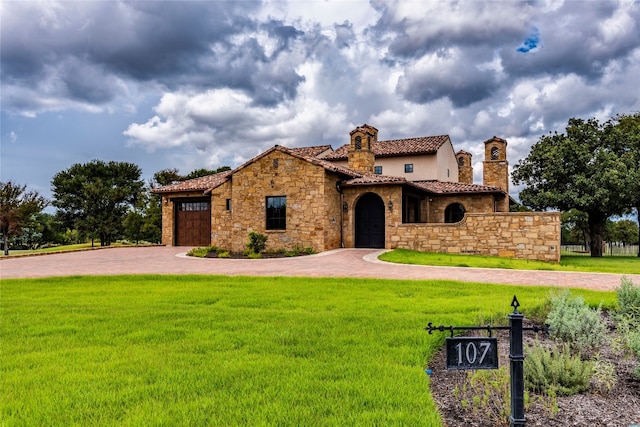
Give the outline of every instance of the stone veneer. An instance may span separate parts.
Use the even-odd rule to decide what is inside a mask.
[[[413,224],[387,223],[387,249],[403,248],[421,251],[460,254],[476,254],[555,262],[560,261],[560,213],[530,212],[526,213],[491,213],[467,214],[461,222],[450,224]]]
[[[242,253],[248,240],[248,233],[252,231],[267,235],[267,249],[289,249],[310,247],[319,252],[339,247],[340,225],[340,195],[336,189],[337,175],[325,171],[321,166],[315,165],[282,152],[276,150],[235,172],[231,181],[213,190],[212,195],[212,245]],[[286,196],[286,230],[266,230],[266,196]],[[231,210],[226,210],[226,199],[231,199]]]

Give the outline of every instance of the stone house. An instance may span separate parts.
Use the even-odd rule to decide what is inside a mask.
[[[153,191],[162,196],[163,224],[163,244],[181,246],[215,246],[241,253],[248,239],[248,232],[253,231],[268,235],[267,249],[311,248],[319,252],[342,247],[403,248],[438,252],[487,254],[532,259],[559,261],[560,221],[558,213],[509,213],[507,141],[494,137],[484,142],[483,185],[473,184],[471,153],[455,150],[447,135],[378,141],[378,129],[365,124],[350,132],[349,143],[334,151],[330,145],[290,148],[276,145],[233,170],[157,188]]]

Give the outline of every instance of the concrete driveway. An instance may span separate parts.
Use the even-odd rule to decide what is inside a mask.
[[[381,250],[361,249],[340,249],[309,256],[290,258],[250,260],[194,258],[183,255],[188,248],[180,247],[115,247],[84,251],[1,259],[0,264],[0,279],[82,275],[159,274],[182,274],[280,276],[383,278],[394,279],[424,280],[441,279],[467,281],[472,282],[570,287],[598,290],[613,290],[620,285],[622,274],[556,272],[550,271],[532,271],[454,267],[435,267],[392,264],[376,260]],[[640,275],[626,275],[639,285]]]

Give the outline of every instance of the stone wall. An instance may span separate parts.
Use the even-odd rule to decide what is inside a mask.
[[[428,217],[427,222],[434,223],[443,223],[445,220],[445,211],[448,206],[453,203],[459,203],[465,208],[465,212],[469,214],[474,213],[485,213],[494,211],[494,196],[491,194],[476,195],[463,195],[441,196],[428,198]]]
[[[387,223],[387,249],[403,248],[428,252],[489,255],[513,258],[559,262],[560,258],[560,213],[501,213],[467,214],[462,222],[450,224],[415,224]]]
[[[235,202],[232,198],[232,184],[230,180],[223,184],[212,191],[211,196],[211,245],[220,248],[231,248],[233,220],[232,213],[235,207]],[[227,200],[230,199],[230,209],[227,209]]]
[[[275,150],[234,173],[232,180],[231,193],[232,208],[230,218],[230,241],[222,246],[238,252],[243,251],[248,239],[249,232],[253,231],[267,235],[267,250],[312,247],[316,252],[335,248],[339,242],[339,226],[340,198],[335,186],[337,179],[322,168],[278,150]],[[286,230],[266,230],[266,196],[286,196]],[[226,235],[227,232],[222,221],[217,229]]]

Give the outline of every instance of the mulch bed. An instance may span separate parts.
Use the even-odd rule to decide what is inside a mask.
[[[596,391],[591,389],[587,392],[571,396],[558,396],[557,401],[557,411],[553,411],[553,404],[548,397],[530,393],[525,413],[527,426],[563,427],[569,426],[592,427],[619,427],[640,426],[640,379],[633,375],[633,371],[638,362],[632,355],[613,349],[611,345],[605,345],[599,349],[600,360],[614,364],[618,381],[611,391],[602,390]],[[453,396],[457,386],[460,390],[464,384],[468,384],[467,371],[446,371],[445,352],[443,347],[433,358],[428,367],[432,370],[430,388],[443,420],[445,426],[496,427],[501,425],[509,426],[508,419],[502,424],[489,416],[485,411],[478,410],[474,411],[470,405],[464,408],[460,397]],[[495,331],[493,335],[498,337],[499,366],[509,368],[509,331]],[[545,344],[551,344],[553,339],[542,334],[524,331],[525,348],[537,338]],[[615,339],[616,333],[612,326],[611,337]],[[481,335],[483,333],[469,333],[468,336]],[[505,407],[509,407],[508,400]]]
[[[307,256],[307,253],[302,252],[294,255],[287,255],[280,253],[262,253],[260,258],[252,258],[241,253],[229,253],[230,256],[222,259],[261,259],[284,258],[288,258],[302,256]],[[218,253],[214,251],[215,252],[209,252],[204,258],[219,258]]]

